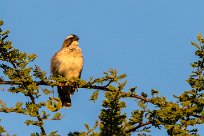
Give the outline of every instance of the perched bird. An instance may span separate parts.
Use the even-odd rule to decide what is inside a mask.
[[[72,82],[72,79],[75,78],[80,78],[83,66],[83,56],[81,48],[78,45],[78,41],[79,39],[77,35],[71,34],[64,40],[62,47],[52,58],[51,61],[51,71],[54,76],[56,76],[60,75],[70,82]],[[77,89],[76,87],[64,86],[57,86],[59,97],[61,99],[63,107],[70,107],[71,105],[71,101],[70,94],[73,94]]]

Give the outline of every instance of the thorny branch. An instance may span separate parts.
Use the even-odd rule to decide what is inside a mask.
[[[128,133],[133,132],[142,127],[148,125],[153,124],[149,121],[144,123],[142,122],[140,122],[138,126],[136,126],[133,128],[126,131]]]
[[[109,91],[112,92],[112,90],[111,90],[106,86],[108,85],[102,86],[87,84],[86,84],[81,87],[79,88],[93,89],[105,91]],[[144,97],[136,94],[132,94],[128,97],[135,98],[142,100],[146,102],[150,102],[150,99]],[[5,84],[14,85],[18,85],[19,83],[20,82],[10,81],[3,81],[0,77],[0,84]],[[50,85],[45,82],[41,81],[35,81],[35,82],[37,86],[41,85],[45,85],[49,86]],[[124,96],[126,93],[127,92],[123,92]]]
[[[39,112],[37,111],[36,110],[38,122],[41,124],[43,124],[43,119],[41,117]],[[15,83],[11,81],[8,81],[4,82],[0,77],[0,80],[1,84],[5,84],[5,83],[13,85],[14,83],[15,85]],[[13,62],[11,58],[10,58],[8,54],[9,63],[10,62],[15,69],[17,69],[17,65],[16,67],[15,62]],[[40,129],[42,134],[45,135],[46,135],[46,133],[45,129],[43,125],[40,125]],[[35,103],[35,99],[31,93],[30,92],[29,97],[31,100],[33,104],[37,104]],[[18,75],[21,79],[22,77],[21,73],[19,73],[18,71]],[[27,86],[24,84],[23,82],[24,86]]]

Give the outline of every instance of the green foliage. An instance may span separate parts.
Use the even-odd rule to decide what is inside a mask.
[[[113,135],[120,136],[118,135],[123,136],[129,135],[125,132],[125,128],[123,123],[126,122],[126,116],[125,114],[121,114],[121,109],[125,107],[125,103],[121,101],[120,102],[121,94],[120,90],[117,91],[112,93],[113,92],[106,92],[105,97],[107,98],[103,101],[102,106],[104,107],[101,111],[99,118],[101,123],[100,125],[101,135],[106,135],[115,136]]]
[[[95,91],[94,92],[91,96],[90,99],[91,100],[95,102],[98,98],[99,91],[97,90]]]
[[[201,59],[191,65],[197,70],[192,72],[192,73],[187,81],[191,86],[193,90],[185,91],[179,96],[173,96],[178,100],[175,102],[167,101],[165,97],[158,96],[159,92],[158,90],[154,89],[151,90],[151,97],[148,96],[147,93],[143,92],[138,96],[136,92],[137,87],[132,87],[127,91],[123,91],[127,81],[119,82],[127,76],[125,75],[117,76],[118,72],[112,68],[108,72],[104,72],[105,76],[100,78],[95,79],[91,78],[87,84],[101,84],[102,86],[95,87],[95,89],[100,89],[106,91],[105,95],[105,99],[102,104],[103,108],[99,116],[100,122],[99,132],[94,135],[112,135],[110,136],[119,135],[130,135],[136,132],[140,135],[145,135],[151,132],[151,128],[154,127],[161,129],[162,125],[167,131],[168,135],[198,135],[198,130],[194,127],[190,127],[199,124],[204,124],[204,113],[203,109],[204,103],[203,85],[204,81],[203,71],[204,69],[204,42],[203,38],[200,33],[197,38],[200,43],[198,44],[192,41],[192,45],[196,47],[195,54]],[[122,101],[123,98],[135,99],[137,102],[137,107],[135,104],[135,110],[131,112],[130,119],[122,111],[125,107],[125,102]],[[98,91],[95,91],[91,97],[91,100],[96,100],[98,95]],[[86,126],[87,130],[89,130],[88,124]],[[79,133],[85,135],[86,132]]]
[[[53,90],[39,87],[41,85],[50,86],[52,87],[62,85],[71,87],[91,89],[95,90],[89,99],[95,102],[98,98],[99,92],[105,91],[105,95],[99,117],[92,128],[87,124],[85,124],[86,131],[69,133],[68,136],[126,136],[134,134],[143,135],[150,134],[152,127],[159,129],[163,128],[167,130],[168,135],[198,135],[199,131],[196,129],[196,125],[204,123],[204,113],[203,109],[204,103],[204,96],[203,92],[204,88],[204,77],[203,73],[204,67],[204,38],[200,32],[197,37],[198,43],[192,41],[191,43],[196,49],[195,54],[199,60],[191,64],[194,70],[187,80],[192,89],[184,91],[181,95],[175,96],[175,102],[171,101],[167,101],[166,97],[162,96],[159,96],[159,91],[153,88],[149,93],[145,92],[138,94],[137,87],[131,87],[125,91],[127,82],[125,74],[118,74],[117,69],[110,69],[106,72],[104,72],[102,77],[98,78],[92,78],[88,81],[77,79],[73,79],[73,82],[69,82],[63,77],[54,74],[52,77],[48,77],[46,73],[37,66],[30,66],[38,55],[25,53],[14,48],[11,41],[7,40],[9,31],[3,32],[0,27],[0,67],[4,73],[4,77],[10,81],[5,81],[1,76],[0,80],[1,84],[9,84],[10,88],[6,90],[12,94],[22,94],[30,100],[25,103],[18,100],[14,106],[8,107],[4,101],[0,99],[0,112],[9,113],[13,112],[19,114],[29,115],[32,118],[25,119],[25,124],[29,126],[33,125],[40,128],[40,132],[35,132],[30,135],[35,136],[45,135],[54,136],[58,136],[57,131],[47,133],[44,127],[45,121],[50,122],[47,120],[61,120],[63,117],[60,112],[62,105],[60,99],[52,96]],[[131,106],[135,109],[129,113],[126,113],[126,100],[133,100],[136,104]],[[42,96],[47,97],[47,100],[42,102],[36,101]],[[0,126],[0,134],[3,134],[7,133],[3,126]],[[3,26],[3,21],[0,21],[0,26]]]
[[[41,96],[40,91],[40,89],[38,83],[33,80],[36,79],[41,79],[41,82],[48,80],[46,76],[45,78],[46,73],[40,70],[38,66],[35,66],[35,68],[28,66],[28,64],[34,61],[37,56],[36,54],[28,54],[20,51],[12,46],[12,42],[8,40],[6,40],[8,36],[9,32],[10,31],[7,31],[3,32],[1,28],[0,31],[0,59],[1,65],[0,63],[0,68],[2,68],[4,74],[10,81],[11,86],[8,90],[8,92],[15,93],[20,93],[27,97],[31,100],[25,103],[21,102],[17,102],[15,106],[13,107],[7,107],[5,103],[1,100],[0,109],[1,112],[9,113],[12,112],[19,114],[29,115],[30,117],[34,117],[37,119],[35,120],[31,119],[27,119],[25,122],[26,125],[34,125],[40,127],[41,131],[41,135],[46,135],[46,132],[44,126],[44,120],[51,116],[44,111],[41,115],[41,110],[42,108],[47,106],[45,102],[38,102],[37,104],[36,99],[37,99]],[[44,89],[43,92],[48,95],[51,92],[47,89]],[[39,135],[38,133],[34,133],[31,135]],[[60,119],[56,115],[55,119]],[[3,21],[0,21],[1,26],[3,23]]]
[[[81,134],[78,132],[69,132],[68,136],[79,136]]]
[[[49,99],[51,100],[47,100],[46,105],[47,108],[51,111],[57,111],[62,107],[62,103],[60,99],[58,98],[53,98],[55,97],[51,98]]]
[[[57,131],[54,131],[50,133],[49,136],[61,136],[57,134]]]
[[[0,126],[0,134],[4,133],[5,132],[7,131],[3,128],[5,127]]]

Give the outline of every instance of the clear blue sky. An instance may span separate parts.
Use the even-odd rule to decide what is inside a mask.
[[[100,77],[103,71],[107,71],[110,68],[117,68],[120,73],[126,73],[128,82],[127,87],[138,86],[138,91],[142,91],[149,92],[152,88],[160,90],[160,95],[167,96],[169,100],[174,100],[172,94],[178,95],[190,87],[185,81],[192,70],[189,64],[196,59],[194,55],[194,48],[190,45],[190,41],[195,40],[196,35],[200,32],[204,32],[204,15],[203,13],[204,1],[182,0],[125,0],[102,0],[98,1],[94,0],[32,0],[21,0],[17,1],[13,0],[1,0],[0,19],[5,21],[4,30],[8,28],[11,32],[9,38],[15,47],[23,51],[31,53],[35,53],[39,56],[35,62],[50,75],[50,60],[53,54],[60,49],[64,38],[72,32],[80,37],[80,47],[82,48],[85,60],[82,79],[88,80],[91,76],[96,77]],[[59,134],[64,135],[70,131],[85,130],[83,123],[89,123],[92,127],[100,111],[100,105],[103,95],[100,95],[99,99],[95,104],[88,101],[92,91],[81,89],[72,97],[73,106],[70,110],[62,109],[61,111],[65,116],[62,121],[48,121],[52,123],[45,125],[49,131],[54,130],[59,130]],[[39,129],[33,127],[27,127],[22,123],[26,120],[24,116],[12,114],[7,115],[1,113],[0,118],[4,119],[0,123],[4,125],[10,134],[27,135]],[[10,100],[10,104],[14,104],[15,101],[25,99],[24,97],[18,95],[12,96],[1,92],[1,99]],[[151,135],[158,135],[158,130],[154,130]],[[129,108],[136,107],[135,103],[130,103]],[[161,135],[167,135],[165,131],[161,131]],[[204,134],[204,129],[200,131]]]

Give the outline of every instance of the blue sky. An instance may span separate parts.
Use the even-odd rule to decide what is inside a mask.
[[[159,90],[161,96],[167,96],[169,100],[173,100],[172,94],[179,95],[183,91],[189,89],[189,85],[185,81],[192,70],[189,64],[196,59],[194,55],[194,48],[190,45],[190,41],[195,40],[196,35],[200,32],[204,32],[204,19],[203,11],[204,1],[180,0],[156,0],[152,1],[142,0],[113,0],[109,1],[81,0],[77,0],[73,1],[69,0],[34,0],[21,0],[17,1],[7,0],[2,0],[1,4],[0,19],[5,21],[4,30],[8,28],[11,32],[9,38],[15,47],[25,52],[39,54],[34,64],[38,65],[50,75],[50,60],[53,54],[60,49],[64,38],[72,32],[80,37],[80,47],[82,48],[85,60],[82,79],[88,80],[91,76],[96,77],[100,77],[103,71],[107,71],[110,68],[117,68],[120,73],[126,73],[128,82],[127,87],[138,86],[138,91],[143,91],[148,92],[153,88]],[[46,125],[47,131],[55,130],[59,130],[59,134],[64,135],[70,131],[79,130],[84,130],[83,124],[86,123],[93,125],[100,111],[100,103],[103,98],[102,93],[99,99],[95,104],[88,101],[92,91],[81,89],[72,98],[73,106],[70,110],[62,109],[61,111],[65,116],[62,121],[54,121]],[[3,118],[2,123],[6,128],[10,134],[27,135],[36,130],[32,127],[26,127],[23,123],[26,117],[19,115],[11,114],[0,114],[0,118]],[[1,92],[2,99],[9,100],[11,104],[18,100],[26,99],[18,95],[12,96]],[[157,135],[159,130],[154,130],[151,135]],[[134,103],[130,103],[129,107],[134,108]],[[161,131],[161,135],[166,135],[166,131]]]

